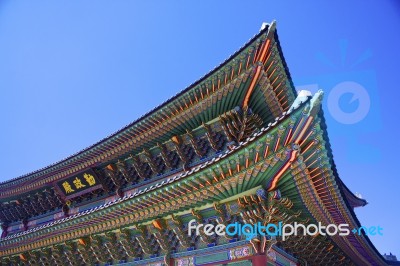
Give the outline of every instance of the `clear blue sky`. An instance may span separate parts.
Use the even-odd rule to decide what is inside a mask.
[[[304,1],[281,4],[277,1],[161,1],[22,1],[1,0],[0,5],[0,149],[0,180],[6,180],[32,171],[64,158],[98,141],[132,121],[195,81],[229,56],[258,31],[263,21],[269,22],[276,18],[282,47],[295,84],[324,88],[327,97],[337,84],[348,81],[360,84],[368,93],[370,107],[365,118],[354,124],[346,124],[324,105],[332,147],[340,176],[353,191],[361,193],[369,202],[367,206],[356,210],[359,219],[366,226],[379,225],[384,228],[384,236],[371,237],[380,252],[392,252],[400,256],[400,234],[397,226],[400,212],[400,184],[398,152],[400,148],[398,114],[400,43],[400,4],[395,1],[333,1],[328,5],[317,2]],[[353,113],[365,99],[354,97],[346,92],[340,99],[339,106],[344,112]]]

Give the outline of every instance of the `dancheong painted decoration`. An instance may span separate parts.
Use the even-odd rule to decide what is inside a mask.
[[[320,91],[313,95],[306,91],[296,92],[282,52],[274,22],[263,26],[259,33],[218,67],[164,103],[114,134],[68,158],[37,171],[0,184],[0,219],[3,231],[0,241],[1,265],[241,265],[387,265],[387,261],[377,251],[365,233],[341,235],[337,234],[302,234],[286,236],[269,234],[239,232],[228,234],[208,234],[206,230],[190,230],[191,226],[202,224],[208,228],[235,224],[270,225],[295,224],[327,226],[345,224],[351,229],[361,227],[353,208],[366,205],[366,201],[355,196],[340,179],[334,163],[321,104],[324,92]]]

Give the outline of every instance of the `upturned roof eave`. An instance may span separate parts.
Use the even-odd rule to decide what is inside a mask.
[[[119,130],[94,144],[70,156],[50,165],[40,169],[18,177],[0,183],[0,189],[7,189],[7,186],[12,186],[14,182],[18,181],[20,183],[29,180],[33,176],[50,169],[53,167],[61,164],[67,162],[67,161],[80,156],[94,148],[99,146],[117,137],[122,133],[155,114],[167,105],[193,89],[199,84],[205,81],[211,76],[219,71],[236,57],[243,52],[257,40],[261,36],[269,31],[271,25],[276,23],[272,22],[269,26],[264,28],[260,32],[255,35],[244,45],[238,50],[230,56],[224,62],[217,66],[215,68],[180,92],[170,98],[160,105],[146,113],[145,114]],[[277,42],[279,51],[282,56],[282,53],[278,39]],[[285,61],[283,63],[289,77],[290,75],[288,72],[287,67]],[[283,62],[284,60],[283,56],[282,58]],[[291,80],[289,81],[293,84]],[[294,86],[292,88],[294,91]],[[43,177],[45,174],[43,173]]]
[[[323,115],[322,108],[319,114],[319,118],[321,119],[321,126],[323,130],[324,138],[328,145],[325,147],[328,153],[330,159],[330,163],[333,174],[337,184],[338,184],[338,192],[341,196],[346,208],[359,229],[362,226],[360,221],[358,219],[354,209],[355,206],[350,205],[350,200],[355,200],[359,202],[360,206],[365,206],[368,202],[364,199],[360,199],[347,187],[339,176],[333,157],[333,153],[330,144],[329,137],[327,131],[327,127],[325,119]],[[376,259],[386,262],[381,253],[377,250],[375,246],[366,234],[363,234],[363,238],[368,246],[373,252],[376,257]]]

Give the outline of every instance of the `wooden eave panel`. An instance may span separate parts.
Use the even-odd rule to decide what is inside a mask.
[[[271,130],[265,130],[259,133],[256,142],[253,137],[249,139],[249,144],[243,143],[241,148],[237,150],[229,152],[226,158],[220,159],[217,158],[208,163],[204,170],[193,170],[179,182],[184,182],[187,180],[192,180],[188,187],[193,182],[199,191],[193,190],[193,197],[189,197],[180,189],[173,188],[174,184],[167,186],[173,191],[166,200],[170,200],[170,198],[175,196],[171,201],[177,201],[184,205],[178,208],[171,208],[167,206],[167,212],[157,214],[157,210],[149,219],[152,219],[180,211],[180,208],[186,209],[199,204],[203,205],[208,202],[216,202],[228,197],[252,188],[263,183],[265,178],[272,176],[286,161],[287,147],[281,147],[276,151],[280,154],[277,158],[277,153],[268,153],[266,157],[261,159],[262,154],[255,163],[256,153],[263,154],[266,145],[269,145],[271,136],[275,136],[279,128],[272,126]],[[93,224],[99,221],[99,225],[104,224],[98,230],[102,231],[109,230],[115,226],[121,226],[127,222],[124,217],[128,217],[128,224],[146,221],[143,219],[150,206],[154,211],[154,199],[150,194],[155,192],[148,192],[139,198],[135,198],[129,201],[121,202],[116,205],[94,212],[90,215],[80,216],[66,223],[55,225],[50,229],[45,229],[47,233],[47,239],[55,241],[63,235],[68,237],[70,234],[73,239],[77,233],[94,232],[92,227],[92,229],[85,228],[87,223]],[[0,253],[14,253],[16,246],[22,245],[26,241],[30,242],[34,241],[31,237],[41,237],[40,230],[26,235],[26,234],[16,238],[6,238],[0,242],[0,246],[7,245],[7,250],[4,250]],[[240,160],[240,154],[252,155],[253,163],[238,172],[235,171],[232,177],[227,171],[230,160]],[[213,169],[218,176],[218,182],[214,184],[208,185],[205,180],[198,179],[196,176],[207,175],[209,169]],[[256,149],[253,153],[247,153],[248,149]],[[141,211],[145,213],[141,215],[136,216]],[[68,231],[64,231],[63,227],[68,229]],[[188,197],[185,201],[181,198]],[[211,175],[207,180],[211,180]],[[267,142],[264,141],[268,138]]]

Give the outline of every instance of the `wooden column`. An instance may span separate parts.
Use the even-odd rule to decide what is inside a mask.
[[[267,258],[265,254],[260,254],[258,255],[254,255],[252,259],[252,265],[255,266],[266,266],[267,264]]]

